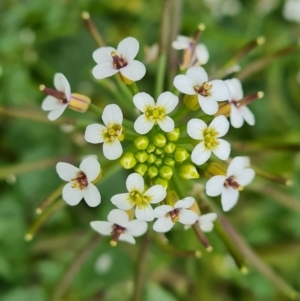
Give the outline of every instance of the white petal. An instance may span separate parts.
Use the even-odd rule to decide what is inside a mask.
[[[209,53],[207,47],[203,44],[199,44],[198,46],[197,44],[195,51],[196,57],[199,63],[202,65],[206,64],[209,58]]]
[[[174,206],[174,208],[183,208],[187,209],[191,207],[194,204],[195,200],[193,197],[187,197],[183,199],[176,202]]]
[[[170,217],[162,217],[158,219],[156,219],[158,220],[154,223],[153,228],[156,232],[164,233],[169,231],[174,225]]]
[[[114,68],[112,63],[110,62],[106,62],[99,64],[94,67],[92,71],[93,75],[96,79],[101,79],[112,76],[113,75],[119,72],[119,70]]]
[[[153,209],[149,203],[147,206],[142,206],[144,207],[140,208],[137,206],[135,210],[135,215],[137,219],[145,221],[152,221],[154,218],[154,213]]]
[[[216,113],[217,112],[219,107],[217,101],[212,97],[214,96],[209,96],[205,97],[201,95],[198,95],[198,101],[200,106],[204,113],[209,114],[207,115],[212,115]]]
[[[239,109],[236,108],[235,104],[231,104],[230,116],[230,120],[231,124],[234,128],[239,128],[243,126],[244,120]]]
[[[135,105],[137,109],[143,113],[145,113],[146,109],[151,106],[151,107],[155,107],[155,103],[154,100],[151,95],[148,94],[144,92],[139,92],[141,93],[137,93],[133,98],[134,105]]]
[[[112,229],[113,223],[104,221],[94,221],[90,222],[90,225],[94,230],[102,235],[110,235],[112,231]]]
[[[127,231],[132,235],[137,237],[143,235],[147,230],[148,224],[144,221],[137,220],[133,220],[131,221],[130,221],[127,227]]]
[[[229,90],[226,84],[223,80],[213,80],[208,83],[213,85],[210,91],[215,100],[220,101],[229,100],[230,98]]]
[[[108,127],[112,125],[122,125],[123,119],[123,115],[121,110],[119,106],[114,104],[109,104],[111,105],[108,105],[104,108],[102,116],[102,119],[105,125]]]
[[[106,63],[104,62],[109,63],[113,64],[113,60],[111,54],[112,52],[116,52],[116,49],[115,49],[111,47],[102,47],[95,50],[92,55],[94,60],[95,60],[97,64]]]
[[[99,174],[101,169],[100,164],[98,160],[92,157],[86,157],[81,163],[79,167],[80,170],[85,173],[86,176],[88,180],[88,182],[92,182],[93,181],[97,178]]]
[[[242,172],[242,171],[245,167],[245,161],[244,157],[238,156],[234,158],[233,158],[228,167],[227,172],[227,177],[234,176],[232,175],[237,175]]]
[[[237,78],[233,78],[231,79],[225,80],[225,84],[226,83],[229,90],[230,95],[230,99],[228,100],[233,101],[231,100],[237,101],[243,98],[243,91],[241,83]]]
[[[161,106],[165,108],[167,114],[173,111],[177,105],[179,101],[178,97],[172,93],[167,91],[161,94],[160,95],[157,100],[157,106]]]
[[[59,91],[64,92],[68,100],[70,100],[71,94],[70,84],[69,83],[65,76],[61,73],[56,73],[54,77],[54,84],[55,88]]]
[[[198,218],[198,214],[191,210],[185,209],[181,209],[180,211],[179,218],[179,222],[186,225],[190,225],[194,224],[197,220]]]
[[[120,42],[118,46],[117,51],[118,54],[123,56],[126,60],[130,62],[131,61],[135,58],[138,52],[139,48],[139,44],[138,40],[132,37],[127,37]]]
[[[250,110],[248,107],[244,106],[243,106],[239,108],[240,113],[243,117],[246,122],[250,125],[253,126],[255,123],[255,119],[254,115]]]
[[[226,179],[226,177],[221,175],[216,175],[209,179],[206,184],[206,194],[209,196],[213,197],[217,196],[221,194],[223,189],[224,189],[224,183]]]
[[[136,132],[142,135],[147,133],[153,128],[154,124],[154,120],[150,120],[147,118],[146,118],[145,114],[141,114],[136,120],[134,124],[134,128]]]
[[[235,206],[238,200],[239,195],[239,191],[234,189],[232,187],[228,187],[222,190],[221,200],[223,211],[227,212]]]
[[[70,180],[76,177],[79,170],[78,168],[68,163],[62,162],[58,162],[56,166],[56,170],[60,178],[66,181],[72,181]]]
[[[109,214],[107,219],[108,219],[109,222],[116,224],[122,227],[127,228],[129,222],[129,218],[128,214],[124,211],[119,209],[113,209]]]
[[[186,75],[193,80],[196,84],[200,86],[209,79],[206,72],[204,68],[200,67],[190,67],[192,68],[188,69]]]
[[[99,205],[101,201],[101,197],[100,193],[98,189],[94,184],[90,183],[89,183],[87,187],[84,189],[82,191],[83,196],[87,204],[91,207],[95,207]]]
[[[205,122],[199,119],[192,119],[188,122],[187,127],[187,132],[190,137],[196,140],[202,140],[204,139],[203,135],[203,131],[207,128],[207,126]]]
[[[209,214],[201,215],[198,220],[200,227],[203,232],[210,232],[213,228],[214,227],[213,220],[214,222],[217,218],[217,214],[215,213],[207,213]]]
[[[210,157],[211,155],[211,150],[207,150],[204,145],[204,142],[200,142],[194,149],[192,152],[191,157],[192,160],[195,164],[200,165],[204,164]]]
[[[126,183],[126,187],[129,192],[135,191],[140,193],[143,194],[144,190],[144,180],[142,176],[140,174],[136,173],[131,173],[127,178]]]
[[[158,124],[161,129],[165,132],[170,132],[174,130],[175,126],[173,119],[168,116],[164,116],[166,117],[162,120],[158,120]]]
[[[63,104],[62,105],[62,101],[52,96],[48,95],[49,96],[46,96],[42,103],[41,108],[42,106],[42,110],[47,111],[53,110],[58,108],[62,106],[66,106]]]
[[[102,143],[103,143],[104,139],[102,132],[102,131],[106,129],[107,128],[102,125],[98,124],[95,123],[95,124],[88,125],[85,131],[85,135],[84,137],[87,142],[95,144]]]
[[[119,238],[119,241],[124,241],[132,244],[136,244],[134,243],[136,242],[133,236],[126,232],[122,234],[121,234]]]
[[[150,203],[153,204],[155,204],[162,201],[166,196],[166,192],[165,188],[161,185],[155,185],[151,187],[144,193],[144,196],[148,197],[150,199]]]
[[[222,139],[218,139],[216,140],[220,143],[219,144],[216,149],[213,150],[213,152],[216,156],[222,160],[227,160],[229,157],[231,149],[230,143]]]
[[[65,109],[66,109],[68,104],[65,104],[51,111],[50,112],[47,117],[48,117],[49,120],[53,121],[60,117],[63,113]]]
[[[195,92],[194,87],[196,84],[193,80],[185,75],[177,75],[174,79],[173,84],[176,88],[176,89],[185,94],[192,95],[198,94]]]
[[[169,212],[171,212],[174,208],[169,205],[163,205],[156,207],[154,210],[154,214],[155,218],[159,218],[164,216]]]
[[[237,175],[235,180],[240,184],[243,186],[245,186],[251,183],[253,180],[255,176],[255,171],[253,169],[247,168],[242,171],[242,172]]]
[[[80,189],[72,187],[72,183],[67,183],[64,187],[62,192],[62,196],[66,203],[72,206],[76,205],[80,202],[83,197],[82,191]]]
[[[103,153],[106,158],[110,160],[114,160],[117,159],[122,155],[123,151],[122,145],[118,139],[115,139],[114,141],[106,143],[107,142],[104,142],[103,147]]]
[[[111,198],[111,202],[117,207],[120,209],[125,210],[130,210],[134,205],[135,204],[131,204],[128,193],[124,193],[115,195]]]
[[[229,123],[226,117],[222,115],[220,115],[213,119],[214,120],[210,123],[209,128],[214,129],[219,133],[216,137],[221,137],[225,135],[228,132],[229,128]]]
[[[176,40],[172,42],[172,47],[177,50],[180,50],[185,49],[189,47],[191,42],[190,38],[185,36],[180,35],[178,36],[177,36]]]
[[[133,60],[126,66],[122,68],[120,68],[120,73],[125,77],[133,81],[138,81],[144,77],[146,73],[146,69],[144,65],[144,64],[139,61],[135,60]]]

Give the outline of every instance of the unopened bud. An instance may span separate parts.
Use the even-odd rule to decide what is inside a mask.
[[[172,157],[168,156],[164,159],[164,164],[171,167],[174,167],[176,162],[175,161]]]
[[[174,130],[168,133],[167,132],[167,137],[169,141],[173,141],[173,142],[178,140],[180,136],[180,132],[179,128],[175,128]]]
[[[154,163],[157,158],[154,154],[150,153],[148,156],[147,162],[150,163],[148,164]]]
[[[149,166],[147,173],[150,178],[150,179],[156,177],[158,175],[158,171],[157,167],[153,166],[151,166],[150,168]]]
[[[173,174],[173,168],[172,168],[168,166],[165,165],[163,166],[159,169],[159,175],[163,178],[169,180],[170,180]]]
[[[164,152],[165,151],[161,148],[156,148],[154,154],[158,156],[163,154]]]
[[[182,163],[178,168],[178,174],[181,178],[186,179],[196,179],[200,177],[199,173],[198,173],[196,168],[193,164],[189,163]]]
[[[165,200],[166,204],[171,206],[174,207],[174,205],[179,199],[179,198],[175,191],[173,190],[167,190],[167,194]]]
[[[155,178],[154,182],[156,183],[154,184],[161,185],[166,189],[168,188],[168,180],[164,179],[160,177],[156,177],[158,178]]]
[[[186,149],[185,149],[182,147],[176,147],[176,149],[174,153],[174,158],[176,162],[182,162],[186,160],[189,156],[189,154]]]
[[[198,100],[198,96],[196,95],[184,95],[183,99],[183,103],[185,104],[187,108],[194,111],[199,109],[200,107]]]
[[[137,151],[139,152],[135,153],[135,158],[136,158],[138,162],[142,163],[146,161],[148,159],[148,155],[146,151]]]
[[[226,176],[226,169],[227,169],[223,164],[215,162],[213,162],[209,164],[204,173],[205,177],[210,178],[216,175],[221,175]]]
[[[69,108],[75,111],[83,113],[87,111],[91,102],[91,99],[88,97],[87,96],[75,93],[72,93],[71,96],[70,100],[68,103],[68,108]]]
[[[167,142],[164,147],[164,151],[169,154],[171,154],[175,151],[176,147],[176,146],[175,144],[171,142]]]
[[[153,139],[153,141],[154,145],[158,147],[162,147],[166,144],[167,140],[165,136],[163,134],[159,133],[155,135]]]
[[[125,153],[122,157],[120,161],[120,163],[125,169],[129,169],[133,168],[136,164],[137,162],[135,158],[133,153],[126,152],[128,153]]]
[[[139,150],[143,150],[147,149],[147,148],[149,144],[149,140],[147,136],[139,136],[139,137],[135,139],[134,144],[135,147]]]
[[[156,147],[155,145],[151,144],[149,144],[146,150],[148,152],[146,153],[151,153],[155,151]]]
[[[147,172],[147,168],[148,168],[146,164],[142,163],[138,163],[135,167],[135,171],[141,175],[141,176],[145,176],[143,175]]]

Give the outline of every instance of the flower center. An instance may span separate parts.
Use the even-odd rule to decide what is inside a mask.
[[[171,211],[166,214],[166,216],[170,216],[171,219],[174,224],[176,222],[179,221],[180,217],[179,212],[180,214],[180,209],[175,209]]]
[[[104,142],[106,142],[106,143],[115,141],[122,132],[122,126],[117,124],[113,124],[115,125],[108,125],[108,127],[107,128],[102,130],[102,133],[104,137]]]
[[[124,67],[127,66],[127,61],[121,56],[123,55],[118,56],[116,52],[114,50],[112,53],[111,51],[111,55],[113,60],[113,66],[114,68],[119,70],[119,69]]]
[[[204,82],[201,87],[197,86],[194,87],[195,92],[205,97],[210,96],[211,96],[211,92],[210,90],[212,89],[213,85],[208,83],[209,82]]]
[[[165,117],[165,109],[162,107],[155,107],[149,106],[151,107],[148,107],[145,113],[146,118],[151,121],[154,120],[156,124],[157,122],[157,120],[163,120]]]
[[[147,197],[138,192],[134,191],[133,190],[130,194],[130,200],[132,204],[137,206],[140,209],[148,205],[149,201]]]
[[[219,133],[214,129],[210,128],[206,128],[203,132],[205,147],[210,150],[214,150],[215,149],[219,146],[220,142],[217,139],[217,137]]]
[[[40,85],[40,90],[46,94],[54,97],[59,100],[61,100],[63,104],[69,103],[67,97],[64,92],[60,91],[51,88],[45,87],[43,84],[41,87]]]
[[[116,246],[117,244],[117,242],[121,234],[125,233],[126,230],[127,229],[117,224],[113,224],[111,234],[112,238],[110,243],[111,243],[112,246]]]
[[[76,178],[71,179],[71,180],[73,183],[72,188],[80,188],[78,189],[82,190],[88,186],[88,181],[86,175],[81,171],[79,171]]]
[[[225,181],[224,184],[225,187],[231,187],[236,190],[240,190],[239,191],[243,190],[244,187],[237,182],[235,181],[235,177],[233,176],[228,177]]]

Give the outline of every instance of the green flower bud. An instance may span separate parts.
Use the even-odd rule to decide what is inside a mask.
[[[120,164],[126,169],[130,169],[134,167],[135,166],[137,162],[135,158],[133,153],[129,152],[128,152],[124,154],[120,160]]]
[[[149,140],[147,136],[140,136],[136,138],[134,142],[134,146],[139,150],[143,150],[147,149],[147,148],[149,144]]]
[[[175,191],[171,190],[167,190],[167,194],[165,200],[165,202],[166,204],[172,206],[173,208],[175,204],[179,199],[179,198]]]
[[[151,144],[149,144],[146,150],[148,152],[146,153],[151,153],[155,151],[156,147],[155,145]]]
[[[154,153],[156,154],[154,155],[158,155],[156,156],[163,154],[164,152],[165,151],[161,148],[156,148]]]
[[[186,179],[196,179],[200,177],[199,173],[198,173],[196,168],[193,164],[187,163],[182,163],[178,168],[178,174],[181,178]]]
[[[144,175],[147,171],[147,167],[148,168],[146,164],[142,163],[138,163],[135,167],[135,171],[141,175],[144,176]]]
[[[165,136],[163,134],[159,133],[155,135],[153,139],[153,141],[154,145],[158,147],[162,147],[166,144],[167,140]]]
[[[167,137],[169,141],[176,141],[178,140],[180,136],[180,132],[179,128],[175,128],[174,130],[168,133],[167,132]]]
[[[182,162],[186,160],[189,156],[189,154],[186,149],[185,149],[182,147],[176,147],[176,149],[174,153],[174,158],[176,162]]]
[[[156,165],[158,167],[162,165],[162,159],[161,158],[157,158],[154,163],[154,165]]]
[[[167,156],[164,160],[164,164],[171,167],[174,167],[176,162],[175,161],[171,156]]]
[[[183,103],[185,104],[188,109],[193,110],[198,110],[200,108],[198,100],[198,95],[184,95],[183,99]]]
[[[146,161],[148,159],[148,155],[146,151],[137,151],[139,152],[135,153],[135,158],[136,158],[138,162],[142,163]]]
[[[224,164],[219,163],[215,162],[211,162],[207,167],[204,172],[205,177],[210,178],[213,176],[217,175],[221,175],[226,176],[227,171],[225,170],[227,169]]]
[[[160,185],[162,185],[166,190],[168,187],[168,180],[164,179],[160,177],[156,177],[158,178],[155,178],[154,183]]]
[[[154,154],[150,153],[148,156],[147,162],[150,164],[154,163],[157,158]]]
[[[176,147],[176,146],[175,144],[171,142],[167,142],[164,147],[165,148],[163,148],[166,153],[171,154],[175,151]]]
[[[147,172],[149,177],[152,178],[156,177],[158,175],[158,171],[157,167],[153,166],[149,167]]]
[[[163,166],[159,169],[159,175],[163,178],[167,180],[170,180],[173,174],[173,168],[172,168],[168,166],[165,165]]]

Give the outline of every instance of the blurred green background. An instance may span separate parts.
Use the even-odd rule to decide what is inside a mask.
[[[108,301],[131,300],[139,245],[144,238],[138,239],[138,246],[132,246],[121,243],[115,248],[110,247],[108,238],[97,240],[89,226],[89,221],[105,219],[111,208],[109,202],[103,202],[99,208],[88,208],[83,201],[77,207],[66,207],[55,214],[40,228],[31,242],[25,242],[24,237],[36,217],[35,210],[46,197],[62,183],[55,171],[56,161],[74,161],[84,155],[92,153],[99,155],[99,149],[88,144],[84,148],[83,129],[67,133],[56,124],[46,122],[40,105],[44,97],[38,88],[41,83],[51,87],[55,72],[61,72],[68,78],[73,91],[88,95],[95,103],[103,104],[114,101],[109,93],[92,78],[91,71],[94,64],[91,54],[97,47],[81,21],[81,11],[89,11],[94,22],[109,45],[116,46],[123,37],[134,36],[139,40],[141,47],[138,58],[144,61],[146,45],[150,46],[159,41],[163,1],[117,0],[113,1],[79,0],[0,0],[0,39],[0,170],[0,301],[101,300]],[[256,116],[256,126],[245,126],[241,129],[230,129],[229,139],[233,146],[232,155],[248,155],[253,164],[267,171],[292,179],[294,184],[291,188],[259,178],[243,193],[237,206],[226,215],[236,229],[262,259],[281,277],[295,289],[300,290],[300,185],[300,56],[299,51],[278,58],[243,80],[245,95],[264,90],[265,97],[249,106]],[[208,254],[195,238],[191,230],[184,232],[179,227],[167,235],[172,245],[181,249],[202,250],[202,259],[182,257],[165,251],[152,241],[147,257],[145,272],[146,284],[142,301],[221,301],[284,300],[288,299],[276,284],[249,265],[249,274],[243,276],[214,232],[207,234],[215,250]],[[248,0],[188,1],[170,0],[182,10],[179,18],[180,34],[192,35],[199,23],[207,24],[201,40],[209,49],[210,59],[205,68],[210,74],[225,63],[238,49],[259,36],[265,36],[266,43],[251,52],[240,63],[242,70],[254,62],[299,42],[300,24],[285,19],[282,13],[285,1],[267,0]],[[120,170],[116,175],[112,173],[99,185],[103,201],[118,192],[124,191],[125,172]],[[141,91],[152,93],[157,61],[146,64],[147,74],[139,85]],[[41,169],[20,173],[9,168],[21,163],[33,167],[36,161]],[[18,118],[10,115],[2,108],[11,108],[30,114],[31,118]],[[70,118],[82,116],[67,110],[63,115]]]

